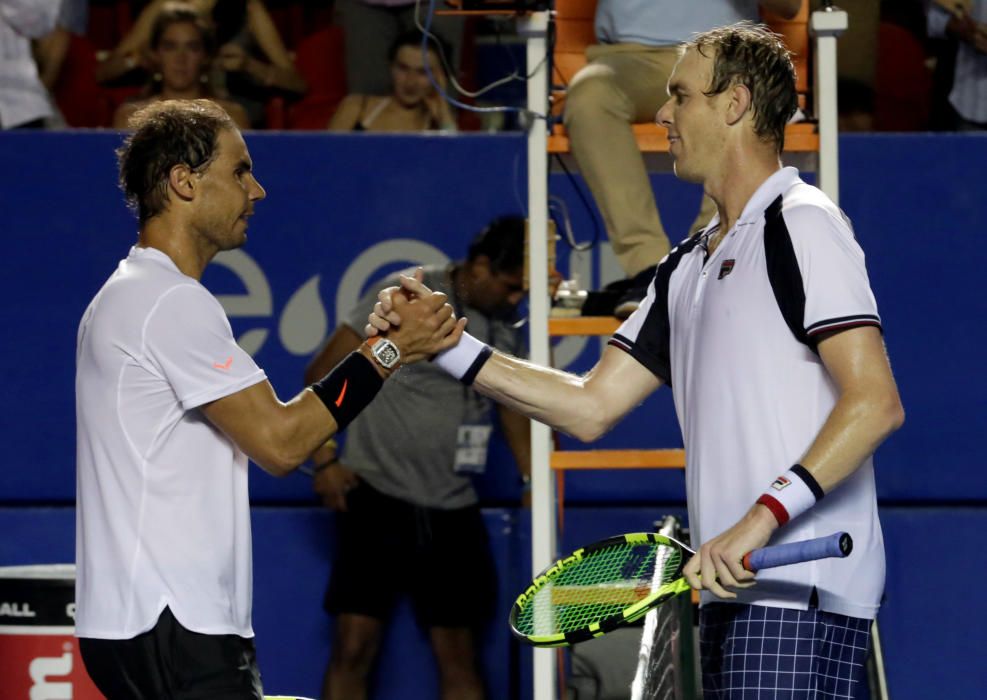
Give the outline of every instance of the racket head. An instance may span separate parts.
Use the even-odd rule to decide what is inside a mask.
[[[636,621],[662,602],[690,588],[682,576],[682,569],[693,552],[681,542],[658,533],[631,533],[607,538],[581,548],[558,560],[538,575],[513,604],[509,620],[512,632],[519,639],[533,646],[548,647],[568,646],[597,637]]]

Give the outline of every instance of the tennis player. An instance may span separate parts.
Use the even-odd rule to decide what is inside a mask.
[[[597,366],[583,377],[541,367],[498,353],[468,334],[434,361],[485,394],[529,416],[586,441],[597,439],[662,384],[671,385],[686,448],[689,520],[693,542],[701,545],[685,569],[690,584],[701,591],[700,635],[704,693],[706,698],[854,698],[869,642],[869,622],[877,613],[884,582],[883,540],[877,514],[872,453],[905,417],[882,340],[880,321],[859,245],[845,216],[833,202],[780,162],[786,123],[796,109],[795,74],[789,55],[779,38],[763,27],[742,23],[702,33],[686,45],[667,85],[670,97],[657,114],[657,122],[667,128],[677,176],[701,184],[719,211],[702,233],[681,243],[660,263],[643,305],[616,331]],[[742,555],[753,548],[816,537],[840,530],[851,532],[856,546],[850,556],[764,571],[755,578],[741,566]],[[385,291],[369,320],[375,329],[388,333],[404,320]],[[404,280],[405,288],[428,295],[420,281]]]
[[[260,699],[263,694],[251,637],[251,539],[247,483],[248,457],[274,475],[287,474],[357,415],[398,367],[451,345],[460,332],[444,293],[398,304],[409,320],[397,334],[360,346],[320,380],[286,403],[280,401],[260,368],[236,343],[221,305],[198,281],[215,253],[244,245],[249,217],[265,193],[253,174],[251,158],[240,132],[222,108],[207,100],[158,102],[134,114],[133,133],[119,151],[120,182],[140,221],[138,241],[88,306],[79,326],[76,379],[78,460],[76,626],[82,656],[92,680],[109,700],[177,698]]]

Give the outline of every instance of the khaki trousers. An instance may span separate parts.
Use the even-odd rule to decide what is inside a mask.
[[[652,47],[633,44],[591,45],[586,52],[589,63],[577,73],[568,87],[565,104],[564,122],[570,137],[571,148],[603,217],[614,254],[622,268],[629,277],[660,261],[670,250],[669,240],[661,223],[649,177],[631,128],[632,123],[653,122],[657,111],[667,99],[666,86],[678,57],[677,47]],[[716,211],[715,204],[707,197],[703,197],[702,208],[691,231],[705,226]],[[676,234],[676,242],[685,235]]]

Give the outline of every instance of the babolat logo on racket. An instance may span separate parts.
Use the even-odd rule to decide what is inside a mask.
[[[782,490],[791,484],[791,481],[783,475],[777,477],[771,485],[773,489],[780,491]]]

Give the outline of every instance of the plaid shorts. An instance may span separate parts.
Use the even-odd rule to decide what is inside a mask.
[[[810,608],[806,611],[761,606],[717,603],[702,607],[700,613],[700,646],[704,697],[708,700],[734,700],[843,698],[851,700],[856,697],[863,679],[870,635],[870,620],[845,616]]]

